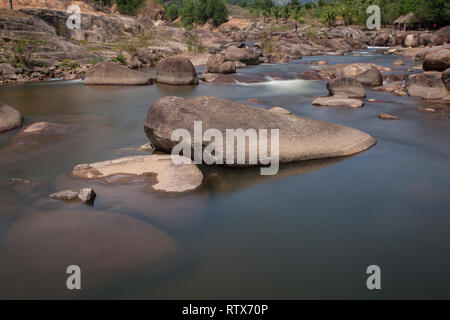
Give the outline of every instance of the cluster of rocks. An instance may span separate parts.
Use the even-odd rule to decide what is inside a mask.
[[[443,28],[434,32],[420,31],[410,31],[406,32],[400,31],[393,31],[389,32],[383,31],[377,32],[372,34],[369,40],[369,43],[374,46],[391,46],[389,47],[397,46],[410,47],[431,46],[435,46],[450,43],[450,25]]]

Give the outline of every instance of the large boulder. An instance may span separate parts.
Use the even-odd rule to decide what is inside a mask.
[[[185,164],[175,165],[171,155],[146,155],[144,156],[135,156],[127,157],[95,163],[78,165],[73,169],[72,174],[75,178],[88,179],[105,180],[111,182],[132,182],[135,176],[139,182],[142,179],[149,178],[149,184],[154,190],[168,192],[184,192],[193,190],[199,187],[202,183],[203,175],[197,167],[189,158]],[[181,158],[181,156],[176,156],[174,157]],[[125,175],[129,177],[124,179]]]
[[[162,59],[159,63],[157,67],[156,76],[157,82],[168,84],[179,85],[183,85],[198,84],[197,73],[195,68],[191,61],[187,57],[179,56],[173,56]]]
[[[322,78],[327,79],[335,78],[340,77],[356,77],[359,75],[364,73],[369,70],[373,70],[375,72],[371,74],[375,77],[372,78],[375,79],[379,77],[378,73],[381,72],[389,71],[392,69],[371,63],[352,63],[350,64],[340,64],[325,66],[318,70],[318,72]]]
[[[334,79],[330,80],[327,84],[327,88],[329,92],[330,96],[337,96],[353,98],[363,98],[366,96],[365,91],[363,87],[359,81],[354,78],[348,77],[341,77]]]
[[[194,138],[194,121],[202,121],[202,128],[203,132],[209,129],[218,129],[224,137],[223,146],[226,146],[226,135],[227,129],[266,129],[268,134],[271,134],[271,129],[279,129],[279,159],[280,163],[314,159],[340,157],[355,154],[367,149],[377,142],[374,138],[363,132],[341,125],[291,115],[287,115],[215,97],[202,96],[188,99],[177,97],[164,97],[153,104],[150,108],[144,123],[145,132],[150,141],[160,150],[170,153],[175,145],[179,144],[179,141],[172,141],[171,137],[174,130],[181,128],[187,130]],[[246,160],[244,165],[248,165],[248,149],[246,149]],[[225,164],[232,166],[237,165],[236,162]],[[194,148],[194,139],[191,139],[191,147]],[[207,148],[207,143],[203,142],[202,148]],[[261,165],[259,155],[257,163]],[[234,159],[236,161],[236,147]]]
[[[330,39],[326,41],[326,46],[334,51],[342,52],[343,53],[350,52],[352,51],[352,47],[343,39]]]
[[[375,37],[375,39],[373,41],[373,45],[376,46],[385,46],[387,43],[390,37],[391,36],[387,33],[383,33]]]
[[[438,44],[446,43],[450,43],[450,25],[447,25],[447,26],[440,29],[434,33],[433,32],[433,36],[439,37],[439,38],[443,42]]]
[[[236,71],[236,67],[234,62],[232,61],[226,61],[225,56],[222,54],[217,54],[210,56],[207,61],[206,68],[206,72],[209,73],[224,73],[222,74],[235,73]]]
[[[406,88],[410,96],[418,97],[426,99],[442,99],[447,97],[449,93],[443,81],[442,77],[442,73],[435,71],[430,71],[419,74],[410,75],[407,80],[406,84]]]
[[[417,47],[419,44],[419,39],[417,35],[413,34],[408,34],[410,35],[407,35],[404,41],[405,47]]]
[[[129,68],[113,63],[109,62],[100,62],[87,71],[83,83],[86,85],[147,85],[153,83],[153,79],[151,75],[141,72],[129,69]]]
[[[260,64],[258,55],[245,48],[240,48],[233,46],[229,46],[231,47],[228,47],[225,53],[225,59],[228,61],[239,61],[247,65],[256,65]]]
[[[433,51],[427,54],[423,62],[423,69],[426,71],[443,71],[449,68],[450,68],[450,49],[440,49],[442,50]]]
[[[369,69],[364,72],[357,75],[356,78],[361,84],[371,86],[378,86],[382,85],[383,81],[383,78],[380,72],[376,69]]]
[[[6,131],[16,128],[21,127],[24,119],[21,113],[7,104],[1,104],[0,102],[0,133]]]
[[[17,76],[15,70],[15,68],[10,65],[6,63],[0,63],[0,80],[2,79],[17,80]]]

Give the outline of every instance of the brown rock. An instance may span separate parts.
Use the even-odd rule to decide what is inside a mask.
[[[169,84],[179,85],[198,84],[198,82],[196,70],[192,63],[188,58],[180,56],[173,56],[162,59],[158,64],[156,74],[157,82]]]
[[[379,116],[380,119],[385,120],[399,120],[400,118],[396,116],[390,114],[384,113],[380,113]]]
[[[360,82],[354,78],[346,77],[339,78],[330,80],[327,84],[327,88],[329,92],[330,96],[337,96],[353,98],[363,98],[366,96],[365,91]]]
[[[152,84],[154,81],[151,75],[141,72],[129,69],[123,66],[114,63],[106,62],[100,62],[93,67],[87,71],[83,83],[86,85],[145,85]]]
[[[0,133],[9,130],[23,126],[22,125],[24,120],[22,114],[18,111],[10,106],[6,104],[0,104]]]

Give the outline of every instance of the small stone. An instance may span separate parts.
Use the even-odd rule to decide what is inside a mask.
[[[75,200],[78,198],[79,194],[80,193],[72,190],[65,190],[55,193],[51,194],[49,197],[53,199],[66,201],[70,201]]]
[[[393,64],[396,65],[400,66],[405,65],[405,63],[402,59],[399,59],[395,60]]]
[[[91,205],[93,205],[94,202],[96,197],[96,194],[92,188],[85,188],[81,189],[77,197],[85,203]]]
[[[380,113],[379,118],[383,120],[400,120],[400,118],[396,116],[390,114],[384,113]]]
[[[155,148],[151,143],[147,143],[143,145],[138,148],[143,151],[150,152],[154,151]]]
[[[373,103],[376,102],[376,99],[371,98],[366,101]]]
[[[328,62],[323,60],[321,60],[317,62],[317,65],[324,65],[328,64]]]

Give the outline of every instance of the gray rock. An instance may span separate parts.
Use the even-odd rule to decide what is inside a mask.
[[[322,106],[344,106],[354,108],[359,108],[363,106],[364,102],[358,99],[354,99],[345,97],[334,96],[332,97],[319,97],[315,99],[312,103],[313,105]]]
[[[449,68],[450,68],[450,49],[443,49],[435,51],[426,54],[425,58],[423,62],[423,69],[426,71],[443,71]]]
[[[291,115],[286,115],[255,107],[215,97],[199,97],[188,99],[177,97],[166,97],[157,101],[151,106],[144,124],[144,128],[148,138],[159,150],[170,153],[178,141],[171,141],[171,135],[174,130],[181,128],[188,130],[193,138],[194,126],[194,121],[202,120],[203,132],[211,128],[218,129],[226,141],[226,129],[267,129],[269,133],[273,129],[279,129],[279,159],[280,163],[314,159],[341,157],[357,153],[372,147],[377,142],[374,138],[360,131],[340,125]],[[249,165],[247,160],[245,165]]]
[[[153,154],[151,155],[126,157],[112,160],[88,164],[76,165],[72,172],[72,176],[82,179],[101,179],[111,183],[118,182],[130,182],[139,181],[147,178],[151,187],[155,190],[170,192],[183,192],[195,190],[202,184],[203,175],[196,165],[187,158],[188,164],[175,165],[171,155],[159,155]]]
[[[418,97],[426,99],[441,99],[445,98],[449,96],[449,92],[443,81],[442,77],[442,73],[435,71],[430,71],[419,74],[410,75],[407,80],[406,84],[406,88],[410,96]]]
[[[168,84],[179,85],[183,85],[198,84],[197,73],[195,68],[192,63],[188,58],[180,56],[173,56],[162,59],[158,64],[156,74],[157,82]]]
[[[252,52],[248,49],[242,48],[238,48],[234,46],[229,46],[231,47],[228,47],[225,53],[225,59],[228,61],[239,61],[247,65],[257,65],[260,63],[259,60],[258,55]]]
[[[365,91],[360,82],[354,78],[346,77],[339,78],[330,80],[327,84],[327,88],[329,92],[330,96],[337,96],[353,98],[363,98],[366,96]]]
[[[92,188],[84,188],[82,189],[81,189],[78,195],[78,198],[85,203],[91,205],[93,205],[94,202],[96,197],[96,194]]]
[[[100,62],[86,72],[85,79],[84,77],[83,83],[87,85],[145,85],[152,84],[154,80],[151,75],[141,72],[129,69],[123,66],[114,63],[106,62]]]
[[[383,81],[383,78],[380,72],[376,69],[369,69],[357,75],[356,78],[361,84],[371,86],[378,86],[382,85]]]
[[[77,200],[78,198],[79,192],[72,190],[65,190],[63,191],[62,191],[55,193],[49,195],[50,198],[58,200],[69,201]]]
[[[5,104],[0,104],[0,133],[9,130],[23,126],[22,125],[24,120],[22,114],[18,111],[10,106]]]

